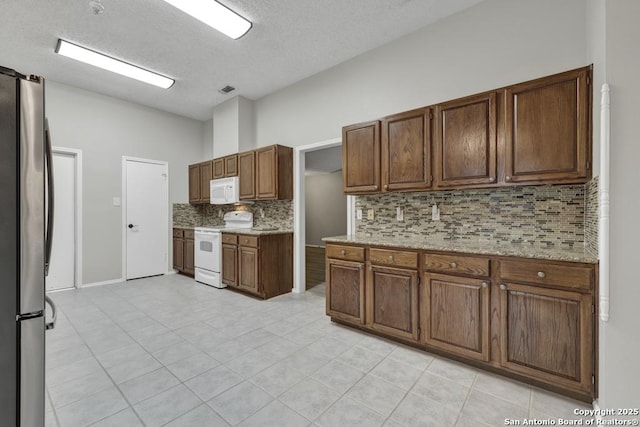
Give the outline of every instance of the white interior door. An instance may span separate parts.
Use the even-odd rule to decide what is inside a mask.
[[[49,273],[46,279],[46,291],[76,287],[76,224],[77,220],[76,215],[77,192],[76,183],[76,166],[77,158],[74,154],[62,153],[53,151],[53,170],[55,187],[54,196],[54,217],[52,249]]]
[[[125,210],[126,266],[126,280],[156,275],[165,274],[168,269],[168,165],[164,162],[158,162],[134,159],[125,159]]]

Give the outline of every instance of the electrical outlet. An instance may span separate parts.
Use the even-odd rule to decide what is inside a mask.
[[[440,210],[436,203],[432,207],[432,221],[440,221]]]
[[[402,222],[404,219],[404,212],[403,208],[399,207],[397,207],[396,210],[396,217],[397,221]]]
[[[362,209],[358,209],[356,212],[356,219],[358,220],[362,220],[363,214]]]
[[[370,220],[374,220],[374,209],[368,209],[367,214],[367,219]]]
[[[259,212],[260,218],[263,219],[265,218],[265,213],[262,207],[261,209],[260,207]]]

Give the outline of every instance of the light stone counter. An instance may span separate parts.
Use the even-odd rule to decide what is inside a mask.
[[[328,243],[340,243],[413,249],[462,253],[495,256],[511,256],[515,257],[596,264],[598,261],[596,257],[588,252],[583,248],[566,249],[558,248],[541,248],[526,244],[515,244],[475,241],[460,239],[454,239],[448,240],[444,239],[414,238],[399,238],[376,236],[357,235],[349,235],[326,237],[321,240]]]

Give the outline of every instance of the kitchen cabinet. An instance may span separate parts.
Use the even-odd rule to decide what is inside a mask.
[[[211,160],[205,162],[189,165],[189,203],[194,204],[207,204],[210,200],[210,180],[213,179],[213,161]]]
[[[255,166],[255,151],[250,151],[238,154],[238,165],[239,187],[239,198],[242,200],[252,200],[256,198]]]
[[[192,229],[174,228],[173,231],[173,268],[179,272],[188,275],[193,276],[195,271],[194,266],[194,232]]]
[[[326,313],[332,320],[453,358],[481,369],[486,369],[586,401],[592,401],[595,396],[596,332],[594,296],[597,292],[597,265],[570,262],[436,251],[420,251],[409,248],[379,247],[353,243],[329,242],[326,246]]]
[[[590,175],[591,143],[591,91],[590,86],[591,68],[588,67],[559,74],[512,86],[506,88],[505,180],[510,183],[539,183],[543,182],[556,183],[575,182],[584,183]]]
[[[497,183],[497,138],[496,134],[497,120],[496,92],[486,93],[444,103],[438,105],[436,109],[436,129],[434,163],[435,185],[440,188],[454,187],[458,188],[470,185],[484,185]]]
[[[431,123],[432,113],[430,108],[423,108],[386,117],[381,121],[382,129],[381,151],[382,191],[396,191],[423,190],[431,187],[432,180],[431,163]]]
[[[419,338],[418,274],[417,270],[394,268],[371,265],[368,270],[366,295],[367,301],[366,312],[368,316],[367,324],[374,330],[401,338],[418,342]]]
[[[213,160],[213,179],[219,179],[225,177],[225,163],[224,158],[217,158]]]
[[[360,194],[380,192],[380,121],[373,121],[344,127],[342,131],[342,144],[343,188],[345,193]]]
[[[595,308],[592,287],[595,272],[589,267],[564,265],[550,262],[506,261],[501,263],[500,284],[500,330],[501,344],[500,365],[508,370],[547,382],[560,384],[570,388],[586,392],[593,392],[592,377],[594,373],[594,350]]]
[[[257,236],[245,234],[222,233],[222,282],[230,287],[265,299],[290,292],[293,286],[293,244],[292,233],[282,233]]]
[[[255,150],[255,155],[256,169],[255,173],[256,179],[256,199],[263,200],[267,199],[274,200],[291,200],[293,197],[293,152],[292,148],[278,145],[273,145]]]
[[[223,158],[224,166],[224,177],[231,177],[238,176],[238,154],[233,154]]]

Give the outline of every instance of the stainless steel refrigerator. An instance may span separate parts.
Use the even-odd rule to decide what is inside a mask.
[[[55,319],[55,306],[45,294],[45,279],[51,247],[53,217],[53,192],[51,164],[51,146],[44,111],[44,78],[24,75],[0,66],[0,213],[0,426],[44,427],[45,371],[45,329],[54,327]],[[52,307],[54,321],[46,325],[45,314],[45,299]]]

